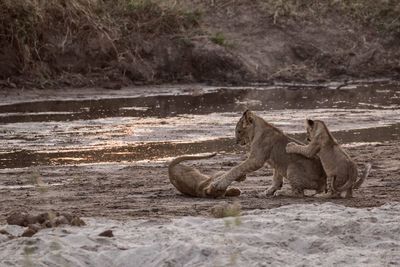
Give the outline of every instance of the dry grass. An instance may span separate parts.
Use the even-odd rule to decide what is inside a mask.
[[[261,5],[268,14],[273,18],[275,24],[288,18],[308,19],[325,17],[330,14],[335,13],[346,16],[350,18],[371,26],[376,27],[380,30],[396,34],[400,34],[400,2],[396,0],[323,0],[319,1],[311,0],[260,0]]]
[[[91,52],[86,49],[98,42],[99,53],[111,60],[118,60],[119,55],[130,49],[128,39],[135,35],[156,36],[178,34],[197,26],[200,18],[200,13],[194,12],[184,12],[170,5],[163,5],[163,1],[139,0],[54,0],[50,1],[34,0],[0,0],[0,45],[15,54],[15,67],[19,73],[31,72],[35,75],[39,75],[43,78],[50,77],[58,66],[49,66],[58,54],[67,54],[72,52],[83,57]],[[60,67],[59,71],[71,71],[67,68]],[[8,76],[0,72],[0,77]]]
[[[191,75],[172,65],[185,63],[191,65],[176,55],[169,57],[163,48],[174,53],[181,53],[186,48],[192,46],[194,37],[205,35],[200,24],[202,15],[196,8],[208,12],[213,9],[244,5],[260,5],[275,24],[283,24],[288,20],[303,20],[322,21],[330,14],[344,16],[353,21],[374,27],[384,34],[400,39],[400,2],[396,0],[261,0],[254,1],[240,0],[212,1],[216,5],[187,1],[191,7],[186,9],[180,2],[172,0],[54,0],[50,1],[38,0],[0,0],[0,66],[0,80],[20,76],[22,80],[34,80],[33,84],[46,84],[56,79],[69,86],[72,78],[77,84],[86,84],[89,75],[104,77],[105,82],[118,76],[133,82],[175,79]],[[228,49],[233,47],[225,38],[222,32],[205,38]],[[181,67],[189,72],[190,68]],[[186,57],[190,58],[189,51]]]
[[[123,30],[130,32],[138,32],[155,34],[159,35],[183,32],[199,24],[200,13],[196,12],[185,12],[177,8],[173,5],[167,5],[164,1],[134,0],[119,0],[115,1],[109,1],[103,4],[102,9],[106,13],[103,15],[115,18],[115,23]]]

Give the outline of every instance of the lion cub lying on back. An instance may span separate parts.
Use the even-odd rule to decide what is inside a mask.
[[[319,120],[314,120],[306,119],[307,138],[310,143],[306,146],[299,145],[295,143],[289,143],[286,147],[286,152],[300,154],[305,156],[311,158],[317,154],[320,159],[327,176],[327,183],[328,193],[324,196],[329,197],[340,197],[342,192],[346,191],[345,197],[348,198],[352,197],[352,190],[359,188],[369,174],[371,167],[370,163],[365,165],[365,169],[361,177],[357,180],[358,175],[357,166],[353,160],[349,156],[340,146],[327,128],[324,122]]]
[[[216,153],[203,156],[184,156],[176,158],[169,163],[169,178],[171,182],[177,190],[186,195],[197,197],[214,197],[221,196],[220,194],[214,195],[206,193],[206,189],[210,184],[214,178],[219,176],[224,173],[218,172],[212,177],[205,175],[201,173],[195,168],[180,164],[182,161],[203,159],[210,158],[216,156]],[[226,196],[238,196],[242,193],[238,188],[232,187],[227,189],[223,195]],[[246,177],[245,176],[239,181],[243,181]]]

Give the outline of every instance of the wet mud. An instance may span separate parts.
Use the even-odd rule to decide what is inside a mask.
[[[238,201],[244,210],[269,208],[294,203],[323,202],[327,201],[310,197],[302,199],[280,198],[259,198],[258,194],[271,184],[271,169],[265,167],[249,175],[246,181],[238,185],[243,191],[242,197],[231,199],[206,199],[190,198],[180,195],[167,180],[166,165],[170,158],[178,155],[211,152],[220,152],[215,159],[192,163],[206,173],[229,169],[245,159],[245,149],[234,144],[234,126],[244,109],[249,108],[299,140],[304,140],[303,122],[305,117],[320,118],[326,121],[338,139],[361,167],[363,163],[372,162],[373,170],[367,181],[351,200],[332,200],[345,205],[359,207],[379,206],[387,202],[400,201],[400,87],[396,82],[375,84],[361,83],[342,86],[280,85],[265,87],[222,88],[200,87],[181,88],[170,93],[153,91],[149,94],[135,95],[130,92],[121,92],[117,95],[100,94],[93,100],[72,95],[66,99],[64,95],[47,99],[39,97],[28,98],[8,96],[0,106],[0,136],[2,143],[0,150],[0,219],[4,220],[7,214],[15,210],[23,211],[46,212],[50,209],[63,210],[81,216],[104,216],[118,219],[131,218],[168,218],[187,215],[209,215],[210,208],[222,201]]]

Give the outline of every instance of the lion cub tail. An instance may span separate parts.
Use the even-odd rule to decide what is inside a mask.
[[[201,156],[184,156],[178,157],[173,160],[169,163],[169,169],[173,168],[176,165],[184,161],[193,160],[206,159],[211,158],[217,155],[217,153],[211,153],[213,154],[209,154]]]
[[[362,184],[365,180],[369,174],[371,170],[372,166],[370,163],[368,163],[364,165],[364,169],[362,174],[360,178],[353,184],[353,189],[358,189]]]

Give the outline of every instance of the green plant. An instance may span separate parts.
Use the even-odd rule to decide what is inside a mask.
[[[152,2],[147,0],[127,0],[125,4],[126,4],[127,9],[131,11],[137,11],[144,10],[152,5]]]
[[[226,45],[226,39],[223,33],[221,32],[217,32],[216,34],[210,37],[210,40],[214,43],[222,46]]]
[[[202,16],[202,12],[199,10],[196,10],[192,11],[183,11],[183,15],[185,16],[187,21],[191,24],[196,26],[200,24],[200,21]]]

